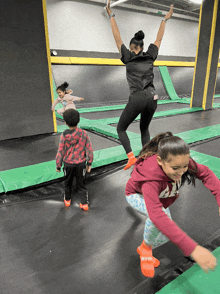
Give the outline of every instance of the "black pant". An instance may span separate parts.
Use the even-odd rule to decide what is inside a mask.
[[[88,202],[88,193],[87,189],[85,185],[86,167],[86,163],[84,162],[85,163],[75,164],[70,164],[64,163],[65,183],[65,196],[64,196],[66,200],[70,200],[72,197],[74,178],[76,179],[76,187],[81,198],[81,203],[83,204],[87,204]]]
[[[119,120],[117,128],[119,139],[127,154],[132,151],[129,139],[127,135],[126,131],[128,127],[135,119],[140,113],[141,115],[140,122],[140,126],[142,146],[143,146],[150,141],[149,125],[156,110],[157,106],[157,100],[154,100],[155,91],[153,87],[149,87],[143,91],[138,91],[130,95],[128,103],[124,109]]]

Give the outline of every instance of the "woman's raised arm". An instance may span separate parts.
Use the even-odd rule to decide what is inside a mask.
[[[120,33],[114,16],[115,16],[112,12],[110,6],[110,0],[108,0],[108,3],[106,7],[106,10],[110,18],[112,31],[113,33],[114,38],[118,49],[121,54],[121,46],[123,43],[121,39]]]
[[[170,8],[170,10],[166,15],[162,21],[159,28],[157,35],[156,41],[154,43],[158,48],[159,49],[164,34],[166,23],[167,20],[170,19],[173,13],[173,5],[171,5]]]

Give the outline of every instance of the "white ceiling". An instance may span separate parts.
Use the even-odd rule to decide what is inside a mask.
[[[174,12],[173,17],[180,18],[189,19],[197,21],[199,20],[200,5],[196,4],[189,0],[128,0],[123,3],[119,4],[118,3],[118,7],[148,12],[150,14],[166,14],[169,10],[170,5],[173,4],[174,6]],[[106,4],[106,0],[84,0],[84,2],[90,2],[88,3],[94,2],[98,3],[103,4],[103,8]],[[112,4],[118,1],[115,0],[110,2],[112,3]]]

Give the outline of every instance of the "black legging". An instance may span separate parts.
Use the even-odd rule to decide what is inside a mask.
[[[128,103],[124,109],[119,120],[117,128],[119,139],[125,150],[127,154],[132,151],[129,139],[127,135],[126,131],[128,127],[135,119],[140,113],[141,115],[140,122],[140,126],[142,146],[143,146],[150,141],[150,136],[148,128],[157,107],[157,100],[154,100],[154,89],[151,87],[143,91],[138,91],[130,95]]]

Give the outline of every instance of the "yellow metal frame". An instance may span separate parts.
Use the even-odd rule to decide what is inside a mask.
[[[194,73],[193,78],[192,89],[191,96],[190,107],[192,107],[193,98],[194,90],[195,78],[196,74],[196,70],[198,58],[199,45],[200,35],[201,26],[202,10],[202,5],[201,3],[200,10],[199,24],[198,31],[197,46],[197,48],[195,62]]]
[[[205,83],[203,97],[202,107],[205,111],[206,107],[207,95],[208,91],[208,87],[210,75],[212,60],[213,50],[214,44],[214,40],[216,28],[217,14],[218,8],[218,4],[219,0],[215,0],[214,5],[213,13],[212,24],[210,40],[209,48],[208,61],[207,66]],[[214,97],[214,92],[213,95]]]
[[[51,62],[50,50],[49,39],[48,27],[47,14],[46,0],[42,0],[43,11],[44,19],[45,34],[46,44],[47,55],[48,63],[49,75],[49,79],[51,91],[51,97],[52,103],[54,102],[53,85],[52,69]],[[56,117],[55,112],[53,112],[53,116],[54,132],[57,132],[57,128]]]
[[[75,57],[51,57],[51,63],[54,64],[71,64],[90,65],[119,65],[123,66],[124,65],[120,59],[97,58],[93,58]],[[153,66],[167,66],[186,67],[193,67],[195,66],[195,62],[191,62],[173,61],[155,61]]]

